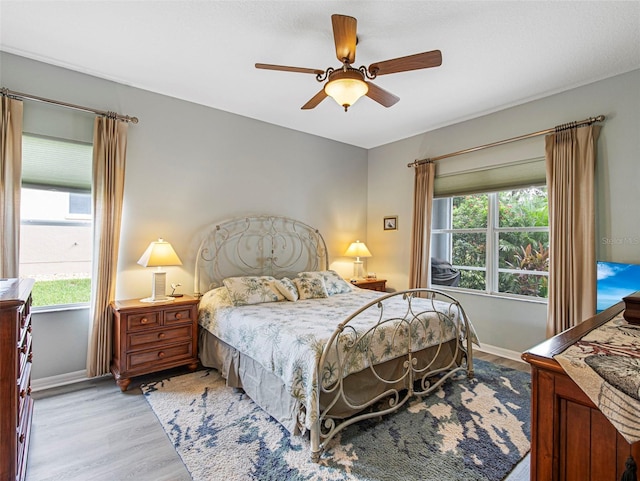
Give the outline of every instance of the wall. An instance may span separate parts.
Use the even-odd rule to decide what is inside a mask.
[[[388,279],[390,289],[407,288],[414,170],[405,166],[416,159],[443,154],[539,130],[602,113],[607,116],[598,144],[597,217],[598,259],[611,261],[640,263],[640,217],[636,209],[640,202],[640,88],[640,70],[366,151],[362,149],[305,134],[0,52],[1,85],[7,88],[87,106],[138,116],[141,123],[129,127],[129,136],[123,224],[118,271],[117,297],[123,299],[150,295],[151,275],[135,263],[150,241],[161,236],[172,243],[184,263],[183,267],[168,268],[168,282],[180,282],[187,293],[192,291],[192,274],[198,233],[210,222],[245,213],[277,213],[297,218],[319,228],[325,234],[333,267],[346,277],[351,275],[352,260],[340,256],[355,238],[366,241],[373,255],[364,268]],[[519,353],[544,339],[546,304],[464,294],[458,296],[464,303],[484,345],[511,353]],[[34,379],[67,374],[84,369],[89,310],[37,313],[34,317]],[[25,131],[91,141],[93,116],[25,101]],[[459,172],[478,167],[544,156],[544,139],[540,137],[439,162],[439,173]],[[382,231],[382,217],[398,214],[398,231]]]
[[[347,277],[351,274],[351,260],[340,256],[355,238],[366,239],[367,152],[363,149],[268,124],[225,112],[0,52],[1,85],[9,89],[67,102],[139,117],[141,123],[129,126],[123,219],[118,267],[117,298],[123,299],[149,296],[151,289],[151,272],[135,263],[151,241],[161,236],[171,242],[183,263],[182,267],[167,268],[169,283],[182,283],[182,292],[193,293],[193,272],[199,232],[210,223],[246,213],[274,213],[298,219],[318,228],[325,235],[332,267]],[[89,314],[86,310],[34,314],[34,380],[84,369]],[[91,142],[94,115],[26,101],[24,105],[24,131]],[[54,333],[66,333],[62,339]]]
[[[559,124],[602,114],[606,115],[598,143],[597,174],[597,259],[619,262],[640,263],[640,188],[640,75],[638,70],[475,119],[432,131],[369,150],[367,243],[373,254],[368,268],[389,280],[388,285],[395,290],[408,287],[409,252],[412,216],[413,168],[407,168],[407,164],[417,159],[433,157],[549,128]],[[518,353],[545,339],[546,304],[497,298],[480,295],[456,294],[464,304],[484,344]],[[437,169],[438,174],[458,172],[520,160],[544,157],[544,137],[540,136],[498,147],[438,161]],[[382,231],[382,218],[386,215],[399,215],[398,231]]]

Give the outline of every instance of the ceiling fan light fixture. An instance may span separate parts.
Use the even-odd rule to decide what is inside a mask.
[[[340,106],[344,107],[345,111],[357,101],[361,97],[368,93],[369,88],[363,77],[362,73],[355,69],[349,69],[347,70],[339,70],[332,73],[329,78],[329,82],[325,85],[324,90],[326,94],[334,99]]]

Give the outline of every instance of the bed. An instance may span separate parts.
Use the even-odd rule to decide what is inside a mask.
[[[326,244],[319,231],[302,222],[279,216],[246,216],[215,224],[203,232],[197,255],[194,292],[201,297],[199,309],[199,357],[202,365],[219,370],[230,386],[243,389],[249,397],[294,435],[309,433],[312,459],[317,462],[332,438],[346,426],[364,419],[384,415],[398,409],[413,397],[427,395],[461,370],[473,377],[472,343],[476,337],[461,304],[446,293],[422,288],[386,294],[357,288],[329,269]]]

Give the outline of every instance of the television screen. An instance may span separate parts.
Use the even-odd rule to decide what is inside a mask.
[[[621,301],[623,297],[640,290],[640,265],[597,261],[597,313]]]

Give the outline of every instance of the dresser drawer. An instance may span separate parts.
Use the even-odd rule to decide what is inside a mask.
[[[28,364],[26,369],[21,373],[21,376],[18,380],[18,388],[16,394],[18,398],[18,424],[20,424],[20,419],[22,419],[25,411],[25,407],[30,398],[31,394],[30,378],[31,374],[31,364]]]
[[[153,365],[173,362],[182,359],[187,359],[193,356],[192,342],[185,342],[187,343],[149,350],[134,352],[127,354],[126,365],[128,370],[139,368],[147,364]]]
[[[26,371],[32,361],[32,344],[30,332],[25,340],[23,340],[23,344],[19,349],[19,369],[18,374],[19,376]]]
[[[128,334],[127,345],[128,350],[137,350],[141,349],[152,348],[154,344],[163,344],[156,347],[162,347],[167,344],[182,341],[190,341],[192,338],[192,326],[189,324],[179,327],[169,328]]]
[[[191,308],[183,308],[181,309],[174,309],[165,311],[164,324],[167,325],[182,323],[190,323],[192,319],[191,318]]]
[[[131,314],[127,315],[127,331],[131,331],[151,328],[155,327],[159,327],[161,324],[161,319],[162,311],[154,311],[152,312],[148,312],[141,314]]]

